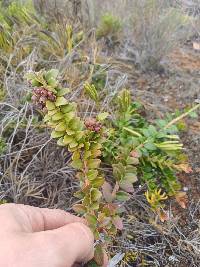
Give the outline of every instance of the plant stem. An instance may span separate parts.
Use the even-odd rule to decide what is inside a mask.
[[[168,123],[164,128],[165,129],[169,128],[170,126],[176,123],[180,120],[181,120],[186,117],[192,112],[199,108],[200,107],[200,103],[198,104],[192,108],[188,111],[179,116]]]

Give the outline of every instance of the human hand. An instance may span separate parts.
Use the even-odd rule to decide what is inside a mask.
[[[84,220],[61,210],[55,209],[44,209],[18,204],[4,204],[0,206],[0,260],[1,266],[8,267],[68,267],[75,266],[75,264],[88,262],[89,260],[93,258],[93,236],[90,230],[86,225]]]

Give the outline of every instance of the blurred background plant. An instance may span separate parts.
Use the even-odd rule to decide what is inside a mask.
[[[101,37],[107,38],[110,43],[109,45],[112,46],[119,40],[119,35],[122,29],[122,24],[119,18],[114,16],[111,14],[108,13],[104,15],[101,18],[99,26],[97,28],[97,38],[103,38]]]
[[[166,55],[170,53],[174,47],[176,47],[179,43],[180,39],[187,36],[186,33],[189,20],[186,14],[185,14],[179,9],[175,7],[171,7],[168,1],[160,0],[145,0],[139,1],[135,0],[134,3],[134,8],[132,11],[131,22],[131,26],[133,42],[135,49],[134,53],[137,61],[143,70],[159,70],[160,63]]]

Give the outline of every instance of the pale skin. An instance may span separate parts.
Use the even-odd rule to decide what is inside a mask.
[[[93,258],[94,250],[94,240],[93,235],[83,219],[70,214],[64,211],[56,209],[44,209],[18,204],[5,204],[0,206],[0,265],[6,267],[36,267],[40,266],[45,267],[74,267],[86,262]]]

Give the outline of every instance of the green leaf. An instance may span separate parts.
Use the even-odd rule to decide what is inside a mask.
[[[89,224],[90,225],[96,225],[97,221],[97,219],[94,215],[90,214],[87,214],[85,217],[85,218]]]
[[[52,69],[48,71],[47,71],[45,75],[45,79],[48,81],[52,78],[56,79],[59,73],[59,70],[57,69]]]
[[[109,115],[109,113],[107,112],[102,113],[98,114],[97,119],[97,120],[102,121],[104,121]]]
[[[159,119],[155,121],[157,122],[156,123],[158,126],[159,127],[162,129],[163,128],[167,125],[168,122],[164,120]]]
[[[78,147],[79,149],[84,147],[84,143],[79,143]]]
[[[90,197],[92,202],[99,201],[101,199],[102,195],[102,193],[96,188],[92,188],[90,191]]]
[[[50,116],[47,114],[46,114],[43,119],[44,122],[47,122],[51,120],[51,116]]]
[[[75,140],[74,139],[72,136],[65,135],[63,139],[63,143],[67,145]]]
[[[68,112],[70,113],[65,113],[65,118],[66,122],[68,122],[72,120],[75,116],[75,113],[73,112]]]
[[[62,95],[61,97],[57,97],[55,104],[57,106],[63,106],[69,103],[68,102]]]
[[[65,122],[61,122],[56,126],[55,131],[65,131],[66,129],[66,123]]]
[[[73,160],[71,164],[72,167],[76,169],[81,169],[83,166],[83,162],[79,159],[75,160]]]
[[[89,169],[94,169],[98,168],[101,162],[101,160],[99,159],[92,159],[88,161],[88,165],[87,163]]]
[[[137,158],[132,157],[128,157],[127,162],[126,160],[127,164],[134,165],[138,165],[139,163],[139,159]]]
[[[61,106],[61,109],[62,113],[67,113],[74,110],[75,108],[73,104],[67,104],[63,106]]]
[[[57,82],[54,78],[50,78],[48,81],[48,85],[54,88],[58,85],[58,80]]]
[[[69,126],[70,124],[70,128],[77,131],[77,130],[81,130],[83,128],[83,124],[81,120],[79,119],[81,118],[74,118],[74,120],[70,121]]]
[[[48,115],[51,117],[57,113],[59,111],[56,109],[52,110],[50,110],[48,111]]]
[[[113,164],[112,166],[113,170],[113,174],[116,179],[119,180],[123,177],[125,173],[125,169],[122,163],[117,163],[119,164]]]
[[[58,112],[52,116],[52,119],[53,121],[57,121],[63,118],[63,114],[60,112]]]
[[[148,130],[151,136],[155,136],[157,133],[157,132],[156,128],[152,125],[151,124],[148,128]]]
[[[61,131],[63,132],[55,131],[56,130],[52,131],[51,136],[51,138],[58,138],[64,136],[65,132]]]
[[[66,131],[67,134],[70,135],[74,135],[75,133],[76,132],[72,130],[67,128]]]
[[[63,137],[62,137],[57,141],[57,145],[60,146],[65,146],[65,144],[63,142]]]
[[[76,139],[78,141],[84,136],[84,132],[83,131],[80,131],[76,132],[75,140]]]
[[[96,178],[98,175],[98,171],[94,169],[90,170],[89,170],[87,174],[88,180],[91,181],[95,179],[96,179]]]
[[[54,103],[55,102],[52,102],[48,100],[46,102],[46,106],[48,110],[52,110],[56,109],[56,107]]]
[[[70,141],[69,146],[70,148],[74,148],[79,145],[78,144],[75,140],[71,142]]]
[[[91,204],[91,209],[96,210],[100,209],[99,208],[99,203],[97,202],[95,202]],[[95,234],[94,233],[94,235],[95,235]],[[96,237],[95,236],[95,238],[96,238]]]
[[[85,161],[87,159],[90,158],[91,154],[91,151],[87,150],[89,151],[85,151],[83,157]]]
[[[127,165],[126,168],[126,173],[136,174],[137,172],[137,168],[132,165]]]
[[[97,178],[91,181],[91,185],[96,188],[100,188],[104,183],[104,181],[105,181],[103,177],[99,176]]]
[[[92,150],[98,150],[102,148],[102,145],[99,143],[94,143],[96,142],[92,143],[91,142],[90,146]]]
[[[116,194],[116,199],[120,201],[126,201],[130,199],[130,194],[127,193],[123,191],[118,191]]]
[[[31,82],[32,86],[41,86],[42,84],[38,81],[35,79],[34,78]]]
[[[63,96],[67,94],[71,91],[69,88],[62,88],[57,91],[57,96]]]
[[[152,151],[157,149],[157,148],[153,143],[148,142],[147,144],[146,142],[144,146],[147,150]]]
[[[84,145],[85,150],[89,150],[91,145],[91,143],[89,142],[85,142]]]
[[[72,156],[72,160],[79,160],[80,158],[80,152],[79,151],[75,151]]]
[[[137,182],[138,179],[136,174],[134,173],[126,173],[123,179],[123,180],[128,182],[133,183]]]

